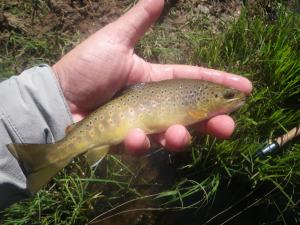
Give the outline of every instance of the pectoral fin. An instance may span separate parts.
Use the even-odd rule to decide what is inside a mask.
[[[97,166],[98,164],[104,157],[108,152],[110,148],[110,146],[106,145],[105,146],[101,146],[93,148],[86,152],[84,155],[86,158],[87,163],[92,167]]]
[[[192,118],[197,119],[206,118],[208,114],[207,111],[199,111],[193,110],[195,111],[189,111],[188,113]]]

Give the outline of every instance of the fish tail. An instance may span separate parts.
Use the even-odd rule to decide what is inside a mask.
[[[61,159],[52,157],[60,150],[58,147],[59,143],[54,143],[52,144],[11,144],[7,145],[8,148],[12,155],[16,158],[24,173],[27,179],[27,187],[31,194],[34,194],[49,182],[53,176],[57,174],[61,170],[72,161],[73,157],[67,156]]]

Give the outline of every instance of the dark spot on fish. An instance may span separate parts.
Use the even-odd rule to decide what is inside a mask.
[[[215,98],[218,98],[218,94],[215,94]]]

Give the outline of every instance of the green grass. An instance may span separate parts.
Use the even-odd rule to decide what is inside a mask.
[[[41,63],[53,64],[56,60],[79,41],[79,33],[72,33],[72,34],[62,31],[59,25],[51,27],[52,23],[51,18],[49,20],[49,24],[45,23],[48,19],[44,16],[49,14],[51,10],[45,1],[34,1],[26,0],[18,2],[13,1],[8,3],[4,2],[0,2],[0,10],[4,12],[5,19],[0,30],[0,77],[7,77],[20,73],[25,69]]]
[[[25,68],[29,68],[33,66],[38,64],[43,63],[53,64],[55,59],[65,52],[65,50],[74,45],[78,36],[71,40],[57,33],[53,32],[47,34],[41,37],[36,37],[29,35],[24,36],[24,35],[19,33],[11,32],[9,37],[4,47],[1,52],[2,57],[1,58],[0,71],[2,77],[8,77],[14,74],[18,74]]]
[[[271,21],[270,16],[265,10],[259,10],[256,14],[245,9],[238,20],[226,26],[225,31],[216,35],[209,30],[195,29],[195,23],[190,22],[193,29],[183,30],[178,27],[169,28],[159,24],[140,41],[137,52],[152,61],[186,63],[197,65],[205,65],[243,75],[250,79],[254,86],[253,94],[249,97],[245,106],[233,115],[237,124],[235,132],[231,140],[221,141],[207,135],[194,140],[190,152],[172,155],[163,162],[174,161],[169,168],[175,176],[171,183],[149,192],[136,184],[142,181],[148,183],[146,175],[142,180],[136,174],[140,171],[152,175],[146,168],[150,165],[138,164],[135,158],[125,160],[111,155],[98,171],[90,171],[87,166],[75,163],[59,175],[46,189],[41,191],[32,199],[14,205],[4,212],[2,224],[84,224],[99,215],[108,216],[104,213],[109,211],[111,215],[122,211],[119,205],[140,200],[145,196],[159,202],[158,208],[202,211],[210,210],[220,196],[219,191],[227,187],[234,192],[241,188],[245,189],[242,196],[214,214],[203,218],[202,223],[212,224],[230,223],[257,207],[261,210],[268,208],[277,215],[263,217],[259,223],[295,224],[300,221],[299,208],[300,170],[300,144],[299,139],[288,144],[276,154],[264,159],[255,159],[254,154],[265,145],[268,139],[281,134],[299,124],[300,118],[300,15],[289,11],[282,3],[273,5],[276,19]],[[62,47],[50,54],[52,37],[57,38],[57,35],[33,39],[24,37],[20,34],[14,34],[10,40],[7,50],[7,59],[1,61],[0,69],[6,76],[6,69],[11,67],[21,55],[34,55],[33,61],[42,61],[48,58],[52,60],[60,54]],[[215,221],[236,207],[242,207],[228,216],[224,216],[219,223]],[[58,42],[63,46],[72,44],[71,40],[61,38]],[[146,207],[150,211],[150,206],[143,202],[138,207]],[[22,46],[19,55],[10,49],[18,49]],[[155,172],[153,165],[149,170]],[[142,168],[134,169],[138,165]]]

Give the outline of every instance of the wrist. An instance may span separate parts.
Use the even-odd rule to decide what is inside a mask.
[[[57,80],[68,107],[71,114],[72,118],[74,122],[77,122],[83,119],[86,116],[82,114],[84,113],[80,113],[78,107],[70,101],[68,94],[66,82],[65,84],[63,77],[64,72],[60,67],[59,62],[58,62],[52,66],[52,69],[56,79]]]

